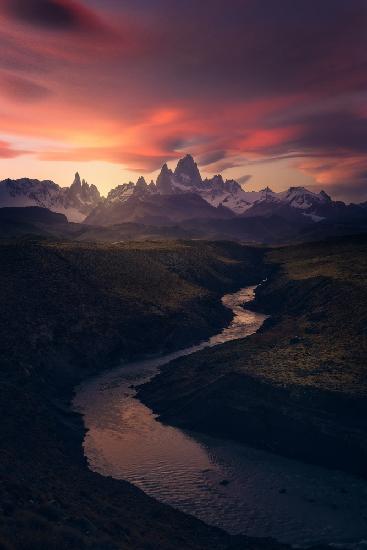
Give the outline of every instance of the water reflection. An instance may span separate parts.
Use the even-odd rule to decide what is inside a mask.
[[[226,441],[186,432],[159,423],[151,411],[136,399],[133,385],[140,383],[154,375],[159,367],[176,358],[204,348],[252,334],[262,325],[265,316],[243,309],[242,304],[252,299],[254,286],[223,298],[223,303],[234,311],[234,318],[231,325],[205,343],[162,357],[131,363],[114,372],[96,379],[83,386],[76,397],[74,406],[83,413],[88,431],[83,446],[91,469],[102,474],[130,481],[152,496],[184,511],[193,514],[207,522],[224,528],[233,533],[243,533],[253,536],[273,536],[285,542],[304,544],[327,542],[358,541],[367,534],[367,483],[345,474],[307,465]]]

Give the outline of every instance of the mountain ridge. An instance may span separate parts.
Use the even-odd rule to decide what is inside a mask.
[[[88,214],[102,199],[97,187],[93,184],[89,185],[85,180],[81,180],[78,171],[70,187],[61,187],[51,180],[43,180],[24,178],[13,180],[9,178],[0,181],[0,207],[37,207],[46,208],[54,212],[66,215],[69,221],[74,222],[82,222]]]
[[[259,191],[247,191],[235,179],[223,179],[223,175],[217,174],[210,178],[202,178],[199,168],[193,157],[188,154],[179,160],[174,171],[164,164],[155,182],[147,183],[144,177],[140,176],[136,182],[123,183],[110,190],[106,197],[102,197],[96,186],[90,185],[76,173],[71,187],[61,187],[50,180],[34,180],[27,178],[15,180],[7,179],[0,182],[0,207],[29,206],[38,206],[66,215],[69,221],[103,226],[133,222],[164,225],[191,220],[221,220],[235,218],[246,218],[279,216],[298,225],[312,224],[327,220],[337,222],[341,219],[351,221],[355,216],[359,219],[367,217],[367,210],[364,205],[347,205],[340,201],[335,201],[324,191],[317,193],[300,186],[293,186],[284,191],[276,192],[267,187]]]
[[[342,210],[344,215],[352,210],[344,203],[335,201],[324,191],[316,193],[300,186],[294,186],[282,192],[274,192],[268,187],[258,191],[247,191],[236,181],[232,179],[224,180],[220,173],[210,178],[202,178],[197,164],[190,154],[179,160],[175,170],[170,169],[165,162],[154,184],[153,180],[148,184],[141,176],[136,184],[132,182],[121,185],[110,191],[105,201],[101,202],[85,219],[85,223],[106,226],[114,223],[150,221],[157,216],[153,213],[158,209],[160,223],[180,222],[195,219],[227,219],[233,217],[263,217],[275,215],[296,221],[300,225],[307,223],[315,223],[331,218],[334,222]],[[169,207],[171,202],[163,197],[178,197],[181,204],[179,218]],[[192,210],[192,195],[197,195],[196,204],[201,199],[202,210],[198,209]],[[365,210],[361,211],[361,215],[365,216]],[[204,207],[204,202],[211,208]]]

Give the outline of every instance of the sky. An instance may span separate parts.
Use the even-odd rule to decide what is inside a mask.
[[[51,179],[62,185],[71,185],[75,170],[105,193],[120,183],[137,179],[139,174],[154,178],[165,161],[172,167],[186,152],[194,155],[204,176],[222,172],[224,177],[237,179],[249,190],[271,186],[275,191],[299,184],[316,190],[324,189],[335,198],[355,202],[367,199],[367,0],[133,0],[0,0],[0,179],[24,177]]]

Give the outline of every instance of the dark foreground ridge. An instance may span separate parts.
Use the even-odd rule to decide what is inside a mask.
[[[113,366],[120,357],[128,359],[142,353],[165,351],[203,339],[228,322],[228,313],[220,303],[219,296],[262,277],[261,251],[227,243],[136,243],[113,245],[13,241],[1,243],[0,286],[2,313],[0,320],[1,381],[0,388],[1,440],[0,463],[0,546],[1,550],[91,549],[96,550],[141,549],[268,549],[285,547],[272,541],[233,537],[155,501],[125,482],[102,477],[88,470],[82,451],[83,428],[80,416],[71,412],[68,405],[74,385],[92,374]]]
[[[177,360],[174,368],[163,367],[162,373],[140,389],[139,398],[159,414],[162,421],[181,427],[229,438],[281,454],[367,477],[367,384],[366,369],[367,347],[366,314],[367,294],[367,238],[363,236],[338,239],[294,247],[276,249],[266,254],[266,258],[271,274],[267,282],[258,288],[254,306],[272,316],[258,333],[243,340],[239,340]]]

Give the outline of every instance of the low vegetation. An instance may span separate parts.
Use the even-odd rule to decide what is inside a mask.
[[[93,550],[142,549],[212,549],[276,547],[275,543],[263,543],[230,536],[156,502],[127,483],[104,478],[88,470],[82,451],[83,428],[81,419],[68,408],[73,386],[91,374],[113,366],[119,360],[148,352],[152,353],[197,341],[215,331],[228,321],[228,313],[220,304],[219,295],[259,276],[262,252],[227,243],[156,242],[99,245],[37,240],[0,241],[0,296],[1,306],[0,329],[0,404],[1,426],[0,475],[0,550],[88,549]]]
[[[367,476],[367,381],[366,370],[367,348],[367,239],[363,236],[337,239],[298,246],[275,249],[267,253],[266,261],[271,274],[267,282],[259,287],[254,306],[272,315],[259,333],[246,339],[233,342],[178,360],[174,368],[164,369],[164,373],[141,389],[140,397],[161,415],[163,421],[232,438],[287,455],[343,469]]]

